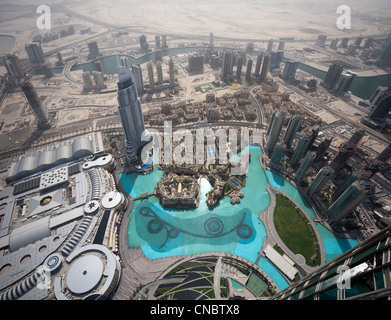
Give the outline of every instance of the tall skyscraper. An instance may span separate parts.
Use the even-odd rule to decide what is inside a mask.
[[[276,69],[280,68],[281,63],[283,58],[284,52],[281,50],[276,51],[278,52],[272,52],[271,54],[270,65],[270,69]]]
[[[295,179],[297,183],[301,183],[301,182],[305,177],[308,171],[312,165],[316,157],[316,153],[310,151],[309,153],[308,151],[296,172]]]
[[[331,205],[327,211],[327,216],[329,217],[329,221],[332,222],[339,221],[350,213],[367,198],[368,192],[360,183],[359,181],[355,181],[352,185],[349,186],[345,192],[343,192],[341,196]]]
[[[331,261],[317,269],[278,293],[271,299],[276,300],[383,300],[385,301],[390,300],[391,292],[391,286],[389,266],[390,237],[391,225],[375,234]]]
[[[241,80],[241,74],[242,70],[243,60],[240,54],[239,56],[238,54],[237,61],[236,79],[239,81]]]
[[[316,152],[317,152],[317,156],[314,163],[322,161],[326,152],[330,145],[332,141],[332,139],[325,138],[321,143],[320,143]]]
[[[384,119],[388,114],[391,110],[391,85],[384,93],[381,98],[377,105],[372,111],[369,116],[371,119],[375,119],[384,120]]]
[[[304,151],[305,151],[309,142],[311,138],[311,133],[309,132],[305,132],[298,142],[295,150],[289,161],[292,167],[295,168],[297,167],[305,153]]]
[[[352,143],[348,142],[345,142],[341,147],[336,155],[330,164],[330,165],[335,171],[337,173],[341,170],[355,151],[355,147]]]
[[[260,74],[261,64],[262,66],[263,53],[259,53],[257,57],[255,69],[254,74],[255,77],[258,78]]]
[[[359,143],[366,133],[366,131],[362,129],[355,131],[351,138],[350,137],[349,142],[353,144],[353,145],[357,145]]]
[[[330,90],[334,88],[338,81],[340,76],[341,75],[343,70],[343,66],[338,64],[332,64],[329,68],[324,80],[321,83],[322,86]]]
[[[120,57],[120,62],[122,66],[129,68],[129,64],[128,59],[127,57]]]
[[[304,148],[304,153],[306,153],[310,150],[319,134],[320,126],[318,125],[314,125],[310,130],[310,138],[308,143],[305,149]]]
[[[322,190],[330,179],[334,172],[334,170],[329,166],[324,166],[318,173],[315,178],[310,185],[307,190],[308,194],[311,196],[315,193],[316,193]]]
[[[341,80],[336,90],[337,94],[342,96],[348,92],[349,91],[354,79],[357,77],[357,74],[350,71],[347,71],[345,75],[343,75]]]
[[[347,45],[349,41],[349,38],[343,38],[341,42],[340,47],[345,48],[347,48]]]
[[[41,46],[40,44],[34,43],[30,43],[25,45],[25,49],[27,53],[32,67],[34,68],[43,66],[47,62]]]
[[[376,61],[376,65],[383,67],[386,66],[390,66],[391,64],[391,33],[390,33],[387,38]]]
[[[169,83],[171,87],[174,87],[175,83],[175,78],[174,67],[174,63],[172,58],[170,58],[169,63]]]
[[[209,46],[213,48],[214,46],[214,36],[212,32],[211,31],[209,38]]]
[[[164,33],[164,35],[162,35],[162,48],[164,49],[168,48],[167,41],[167,37]]]
[[[141,67],[139,63],[135,63],[133,64],[132,65],[132,71],[135,79],[137,91],[139,96],[141,96],[145,89],[144,86],[143,80],[142,71]]]
[[[15,81],[15,84],[20,80],[24,78],[26,74],[17,56],[13,54],[7,54],[3,61],[6,68],[7,72],[11,78]]]
[[[330,44],[330,48],[336,50],[337,48],[338,41],[337,39],[333,39]]]
[[[155,47],[156,49],[160,49],[161,45],[160,41],[160,37],[159,35],[155,35]]]
[[[143,35],[139,37],[140,49],[143,52],[147,52],[149,49],[149,44],[147,42],[146,37],[147,36]]]
[[[160,61],[157,61],[156,64],[157,76],[158,84],[161,85],[163,84],[163,77],[162,66]]]
[[[391,157],[391,144],[389,144],[376,158],[376,160],[383,162],[387,162]]]
[[[267,50],[269,53],[272,52],[273,44],[273,40],[271,39],[268,41]]]
[[[350,187],[357,179],[356,175],[352,173],[351,173],[344,179],[336,189],[332,195],[331,197],[333,201],[337,200],[342,194],[342,193],[346,191],[348,187]]]
[[[118,88],[117,92],[118,96],[117,95],[119,113],[124,131],[126,142],[126,158],[128,163],[130,164],[138,160],[138,155],[137,155],[139,148],[143,146],[147,141],[142,138],[146,135],[140,99],[138,97],[134,75],[128,68],[121,66],[117,68],[119,81],[117,83]]]
[[[275,147],[277,143],[284,123],[285,119],[287,113],[283,111],[277,111],[274,118],[272,123],[269,124],[271,127],[266,143],[266,151],[270,154],[273,152]]]
[[[270,54],[266,54],[263,60],[262,68],[259,80],[262,82],[265,82],[267,80],[267,76],[270,68],[270,64],[271,56]]]
[[[148,74],[149,86],[149,91],[152,92],[155,90],[155,84],[153,70],[153,66],[151,62],[150,61],[147,65]]]
[[[48,115],[46,110],[42,104],[35,89],[30,81],[26,80],[21,85],[21,87],[22,91],[28,102],[37,121],[39,130],[45,130],[50,128],[51,126],[50,124]]]
[[[233,53],[230,51],[224,51],[223,53],[222,62],[221,73],[221,77],[223,81],[227,81],[230,69],[231,62]]]
[[[315,45],[323,47],[325,46],[325,44],[327,37],[326,35],[321,35],[323,34],[319,35],[317,40],[315,44]]]
[[[290,119],[286,130],[283,139],[283,141],[288,149],[290,149],[294,138],[296,133],[300,127],[301,123],[304,118],[300,115],[296,115]]]
[[[282,142],[278,142],[275,147],[273,152],[270,158],[270,160],[271,162],[276,164],[280,163],[281,159],[283,156],[286,149],[286,147],[284,143]]]
[[[284,41],[280,41],[278,46],[278,50],[282,50],[283,51],[285,47],[285,42]]]
[[[368,106],[369,110],[373,110],[381,101],[383,97],[386,93],[388,88],[386,87],[378,86],[377,88],[371,96],[368,101]]]
[[[281,76],[281,78],[286,79],[295,79],[296,72],[299,64],[299,62],[295,61],[286,61],[285,64],[283,72]]]
[[[204,67],[203,56],[201,55],[193,55],[188,57],[188,70],[189,74],[202,74],[204,71]]]
[[[88,44],[88,48],[89,52],[88,57],[89,60],[92,60],[96,58],[100,55],[97,43],[98,42],[94,41],[89,43]]]
[[[251,58],[249,58],[247,63],[246,76],[245,76],[247,81],[250,81],[251,79],[252,66],[253,62]]]

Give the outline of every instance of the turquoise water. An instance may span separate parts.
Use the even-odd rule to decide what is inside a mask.
[[[326,259],[326,263],[332,260],[340,255],[358,244],[358,241],[354,239],[348,239],[338,238],[329,230],[319,223],[315,222],[315,224],[321,235],[323,243],[325,249]],[[270,182],[274,187],[278,188],[290,196],[301,205],[311,218],[316,218],[316,215],[310,204],[308,202],[299,192],[294,186],[284,179],[279,175],[267,170],[266,172],[268,176]]]
[[[136,200],[134,206],[128,230],[128,244],[132,247],[141,247],[144,253],[148,258],[153,259],[177,255],[189,255],[204,252],[218,251],[239,255],[253,262],[257,259],[259,250],[263,247],[263,240],[266,236],[266,229],[258,217],[261,212],[268,208],[270,204],[270,197],[267,191],[267,181],[258,159],[262,152],[260,147],[250,146],[251,157],[246,184],[241,190],[245,195],[239,204],[231,205],[229,197],[225,197],[219,201],[218,205],[211,209],[206,204],[206,193],[212,188],[206,179],[201,179],[201,195],[198,209],[181,209],[163,208],[160,204],[157,197],[152,195],[147,201]],[[129,175],[121,174],[120,178],[123,188],[134,198],[142,193],[153,192],[157,182],[162,177],[162,171],[157,170],[157,165],[152,173],[145,175],[139,175],[135,173]],[[205,232],[205,223],[212,218],[217,218],[224,232],[215,237],[206,237],[211,235]],[[243,225],[250,226],[252,234],[249,238],[241,238],[234,228]],[[154,233],[149,232],[148,225],[152,219],[158,224],[153,226],[163,231]],[[151,210],[147,217],[142,215],[141,211],[145,206]],[[166,235],[170,232],[178,234],[174,239]],[[247,227],[243,227],[244,232],[248,231]],[[251,192],[255,190],[259,192]]]

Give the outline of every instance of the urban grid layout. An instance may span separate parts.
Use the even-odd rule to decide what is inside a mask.
[[[204,0],[130,1],[54,0],[47,3],[21,0],[1,2],[0,6],[0,300],[290,300],[391,300],[391,9],[388,0],[361,1],[347,1],[343,4],[317,1],[260,1]],[[161,304],[151,314],[168,312]]]

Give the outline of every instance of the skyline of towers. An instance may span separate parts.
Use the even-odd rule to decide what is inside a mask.
[[[125,136],[126,146],[126,157],[128,164],[133,163],[138,160],[138,155],[137,155],[139,148],[147,142],[143,138],[146,133],[145,130],[144,119],[140,100],[138,96],[134,76],[131,70],[123,66],[117,66],[118,75],[117,90],[118,109]]]
[[[45,130],[51,127],[49,120],[48,114],[46,110],[42,104],[34,87],[30,81],[26,80],[21,83],[21,89],[30,106],[33,113],[37,121],[38,125],[38,130]]]

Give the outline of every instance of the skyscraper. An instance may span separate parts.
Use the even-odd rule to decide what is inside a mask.
[[[283,156],[286,149],[285,144],[281,142],[278,142],[275,147],[270,159],[271,162],[277,164],[281,161],[281,159]]]
[[[162,66],[160,61],[157,61],[156,64],[157,76],[158,84],[161,85],[163,84],[163,77]]]
[[[35,89],[30,81],[26,80],[21,84],[21,88],[23,93],[27,100],[38,123],[38,129],[41,130],[45,130],[50,128],[51,127],[46,109],[45,109],[40,100]]]
[[[273,122],[268,125],[272,127],[271,128],[266,142],[266,151],[270,154],[273,152],[276,145],[278,141],[285,119],[287,113],[283,111],[278,111],[275,115]]]
[[[334,172],[334,170],[329,166],[324,166],[318,173],[315,178],[310,185],[307,190],[308,194],[311,196],[315,193],[321,191],[325,186],[330,179]]]
[[[348,187],[350,187],[357,179],[356,175],[352,173],[351,173],[344,179],[336,189],[332,195],[331,197],[333,201],[334,201],[339,198],[342,194],[342,193],[346,191]]]
[[[390,33],[387,38],[376,61],[376,65],[382,67],[391,65],[391,33]]]
[[[261,65],[262,65],[263,53],[259,53],[257,57],[257,58],[254,74],[255,77],[258,78],[260,73]]]
[[[320,35],[319,35],[317,40],[315,44],[315,45],[323,47],[325,46],[325,44],[327,37],[327,36],[322,34]]]
[[[304,178],[312,165],[316,157],[316,153],[310,151],[309,153],[308,151],[296,172],[295,179],[298,182],[296,183],[301,183],[301,182]]]
[[[376,160],[383,162],[387,162],[391,157],[391,144],[389,144],[376,158]]]
[[[348,92],[349,91],[354,79],[357,77],[357,74],[350,71],[347,71],[345,75],[343,75],[341,80],[336,90],[337,94],[342,96]]]
[[[134,63],[136,64],[132,64],[132,71],[135,79],[137,91],[139,96],[141,96],[145,89],[144,86],[142,72],[141,67],[139,63]]]
[[[160,37],[159,35],[155,35],[155,47],[156,49],[160,49],[161,45],[160,41]]]
[[[283,72],[281,76],[281,78],[286,79],[295,79],[296,72],[299,64],[299,62],[295,61],[286,61],[285,64]]]
[[[294,138],[296,133],[300,127],[300,125],[303,119],[303,116],[299,115],[296,115],[290,119],[286,130],[283,139],[283,141],[288,149],[290,149]]]
[[[167,41],[167,37],[164,33],[164,35],[162,35],[162,48],[164,49],[168,48]]]
[[[169,83],[171,87],[174,87],[175,76],[174,71],[174,63],[172,59],[173,58],[170,58],[169,63]]]
[[[353,144],[353,145],[357,145],[364,136],[366,133],[366,131],[362,129],[355,131],[351,138],[350,137],[349,142]]]
[[[228,78],[231,61],[231,57],[233,53],[230,51],[224,51],[223,53],[222,62],[221,73],[221,77],[223,81],[227,81]]]
[[[304,152],[309,142],[311,137],[311,133],[310,132],[306,132],[300,139],[292,156],[290,159],[290,163],[293,168],[296,168],[301,160],[305,153]]]
[[[25,72],[17,56],[13,54],[7,54],[4,60],[4,64],[8,73],[12,78],[12,79],[16,81],[23,79],[25,76]]]
[[[239,82],[241,80],[241,76],[242,68],[243,63],[241,55],[238,55],[237,60],[237,69],[236,78]]]
[[[273,45],[273,41],[271,38],[268,42],[267,50],[269,53],[272,52]]]
[[[213,48],[214,46],[214,36],[212,32],[211,31],[209,38],[209,46]]]
[[[188,70],[189,74],[200,74],[204,72],[204,67],[203,56],[201,55],[193,55],[188,57]]]
[[[329,221],[332,222],[338,221],[340,220],[350,213],[359,205],[366,199],[368,192],[360,183],[359,181],[355,181],[352,185],[349,186],[345,192],[343,192],[341,196],[331,205],[327,211],[327,216],[329,217]]]
[[[272,299],[275,300],[383,300],[385,301],[390,299],[391,291],[391,287],[389,267],[389,247],[391,225],[375,234],[331,261],[294,283],[284,290],[277,293]]]
[[[119,80],[117,83],[118,88],[117,92],[118,96],[117,95],[119,113],[123,127],[126,141],[126,157],[128,164],[130,164],[138,160],[137,152],[147,141],[143,139],[145,134],[146,135],[141,105],[137,92],[134,75],[128,68],[121,66],[117,68]]]
[[[270,64],[271,56],[270,54],[266,54],[263,60],[262,68],[259,80],[262,82],[266,81],[267,80],[267,76],[270,68]]]
[[[386,93],[388,88],[386,87],[378,86],[377,88],[371,96],[368,101],[368,106],[369,110],[373,110],[381,101],[383,97]]]
[[[321,85],[327,89],[331,90],[332,89],[334,88],[339,79],[340,75],[341,75],[343,70],[343,66],[338,64],[332,64],[329,68],[329,69],[325,77],[324,81],[321,82]]]
[[[250,81],[251,80],[251,76],[252,66],[253,62],[251,58],[249,58],[247,63],[246,76],[245,76],[247,81]]]
[[[281,50],[276,51],[278,52],[272,52],[271,54],[270,65],[270,69],[276,69],[280,68],[281,63],[283,58],[284,52]]]
[[[391,85],[384,93],[381,98],[377,105],[372,111],[369,116],[372,119],[378,119],[383,120],[387,116],[391,109]]]
[[[348,141],[342,145],[338,152],[332,161],[330,165],[335,171],[337,173],[341,170],[346,163],[353,154],[355,150],[355,146],[351,143]]]
[[[147,52],[149,50],[149,46],[147,42],[146,37],[147,36],[143,35],[139,37],[140,49],[143,52]]]
[[[332,139],[325,138],[321,143],[320,143],[316,152],[317,152],[317,156],[315,160],[315,162],[319,162],[319,161],[323,160],[323,158],[332,141]]]
[[[147,65],[148,74],[149,86],[149,91],[152,92],[155,90],[155,84],[153,71],[153,67],[151,62],[150,61]]]
[[[96,58],[100,55],[97,43],[98,42],[94,41],[89,43],[88,44],[88,48],[89,52],[88,57],[89,60],[92,60]]]
[[[33,68],[38,67],[40,67],[46,64],[46,59],[42,49],[41,45],[36,43],[30,43],[25,45],[25,49],[28,55],[31,65]]]

